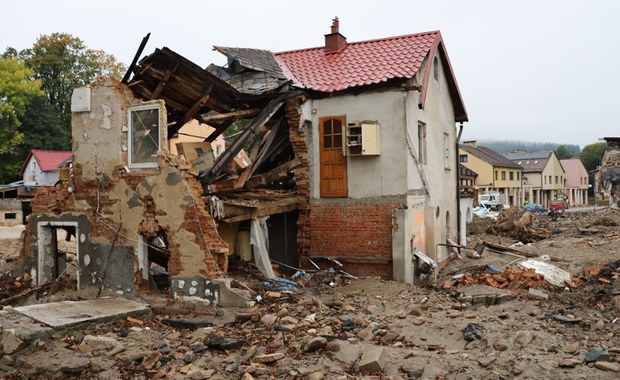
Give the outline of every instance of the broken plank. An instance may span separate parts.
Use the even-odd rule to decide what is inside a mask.
[[[232,120],[232,121],[255,116],[259,114],[261,109],[252,109],[235,111],[227,113],[220,114],[207,116],[202,116],[202,122],[207,124],[217,122],[228,120]]]

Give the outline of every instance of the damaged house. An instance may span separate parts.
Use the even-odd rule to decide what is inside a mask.
[[[346,272],[356,275],[379,275],[412,283],[416,259],[442,261],[450,255],[446,245],[459,244],[457,126],[468,119],[440,32],[430,32],[348,44],[335,19],[322,47],[278,53],[255,49],[214,47],[228,58],[227,66],[202,68],[164,47],[132,64],[123,81],[102,77],[87,87],[75,90],[72,100],[73,157],[65,169],[69,173],[55,185],[38,192],[32,203],[32,214],[26,229],[21,265],[39,285],[62,276],[68,265],[76,267],[76,288],[96,287],[131,296],[141,289],[154,288],[170,292],[175,296],[206,298],[218,302],[218,281],[227,275],[230,255],[254,261],[266,277],[273,276],[272,261],[288,267],[308,267],[325,256],[339,261]],[[185,154],[171,155],[168,141],[193,119],[212,127],[202,143],[176,144]],[[68,262],[57,246],[60,229],[75,243],[76,259]],[[216,156],[209,145],[233,126],[237,129],[225,150]]]

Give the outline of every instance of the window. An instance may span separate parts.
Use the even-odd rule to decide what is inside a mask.
[[[5,216],[5,220],[16,220],[17,218],[17,214],[15,213],[6,213]]]
[[[158,103],[153,105],[146,105],[129,108],[128,112],[129,128],[129,151],[128,166],[135,168],[146,168],[157,167],[157,156],[160,150],[161,144],[161,137],[160,114],[161,108]]]
[[[494,178],[497,182],[498,178],[498,172],[499,171],[495,170],[494,174]]]
[[[514,172],[512,171],[509,172],[509,177],[510,181],[513,181],[514,179]]]
[[[516,174],[516,179],[519,180],[520,180],[520,174],[518,171]]]
[[[468,162],[468,156],[466,155],[460,155],[459,158],[459,162]]]
[[[426,124],[422,122],[418,122],[418,150],[419,160],[420,164],[426,164]]]
[[[558,181],[558,176],[555,176],[555,184],[556,184],[560,183]]]
[[[435,81],[438,81],[439,79],[439,60],[437,56],[435,56],[433,60],[433,76]]]
[[[501,178],[504,182],[506,179],[506,171],[501,171]]]
[[[444,133],[444,168],[446,169],[450,169],[451,165],[450,164],[450,148],[451,144],[450,143],[450,137],[448,133]]]
[[[544,178],[544,183],[547,184],[547,176],[543,176]]]
[[[548,179],[549,182],[547,183],[552,184],[552,176],[550,175],[548,176],[549,180]]]

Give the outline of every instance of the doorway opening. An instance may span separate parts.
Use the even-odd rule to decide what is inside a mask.
[[[139,236],[138,249],[138,259],[140,271],[143,279],[147,281],[150,288],[163,292],[167,291],[169,287],[169,279],[168,266],[170,253],[168,247],[168,238],[166,233],[161,229],[155,237],[149,237],[142,235]]]
[[[37,283],[40,285],[50,281],[56,281],[61,282],[66,289],[72,289],[77,290],[80,286],[80,258],[78,241],[79,231],[78,222],[67,222],[49,221],[49,222],[38,222],[38,252]]]

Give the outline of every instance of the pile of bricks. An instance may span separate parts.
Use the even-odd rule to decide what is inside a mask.
[[[445,281],[443,287],[446,289],[456,290],[456,287],[461,284],[468,286],[468,285],[481,284],[503,289],[516,290],[525,290],[531,288],[538,288],[545,283],[544,275],[536,273],[534,269],[530,268],[508,268],[502,273],[497,273],[481,272],[473,274],[466,274],[458,278],[450,278]]]

